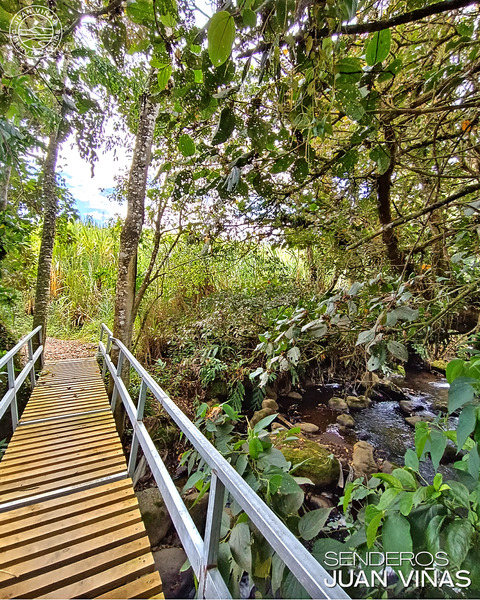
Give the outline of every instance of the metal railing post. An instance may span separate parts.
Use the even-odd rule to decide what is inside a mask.
[[[15,389],[15,384],[14,361],[13,356],[7,361],[8,385],[9,390]],[[11,410],[12,426],[14,432],[16,428],[18,423],[18,413],[17,396],[14,390],[14,395],[11,404]]]
[[[30,376],[31,382],[31,389],[33,390],[35,386],[36,382],[35,371],[35,364],[33,360],[33,344],[32,339],[28,339],[28,354],[29,362],[31,362]]]
[[[129,461],[128,466],[128,473],[130,477],[133,477],[135,471],[136,465],[139,446],[138,436],[134,431],[130,453]],[[147,385],[142,377],[140,389],[137,410],[137,422],[142,422],[143,418],[146,400]]]
[[[109,334],[107,334],[107,340],[105,348],[106,354],[107,356],[109,353],[111,348],[112,342],[112,336]],[[103,361],[102,372],[102,378],[104,381],[106,374],[106,370],[107,364],[105,359],[105,357]]]
[[[41,328],[38,332],[39,346],[42,346],[42,351],[40,357],[40,366],[42,370],[44,367],[44,349],[43,345],[44,343],[43,336],[43,332]]]
[[[124,352],[120,348],[118,359],[116,370],[116,374],[118,378],[121,378],[124,360]],[[118,393],[118,389],[116,384],[114,384],[111,403],[111,409],[113,413],[115,409]]]

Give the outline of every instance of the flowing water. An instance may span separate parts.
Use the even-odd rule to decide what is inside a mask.
[[[377,456],[396,464],[402,465],[405,452],[409,448],[414,448],[414,427],[405,421],[406,415],[401,410],[398,401],[389,400],[375,401],[367,408],[350,412],[355,420],[355,427],[350,431],[342,431],[336,421],[339,413],[328,408],[328,400],[334,396],[345,397],[345,392],[339,384],[326,384],[328,385],[310,387],[306,389],[302,400],[297,401],[287,398],[280,398],[279,403],[282,410],[292,422],[305,421],[319,426],[320,441],[329,442],[351,446],[360,439],[368,441],[374,446]],[[441,407],[446,407],[448,396],[448,384],[445,378],[427,372],[413,373],[407,374],[404,378],[398,377],[393,380],[396,386],[401,388],[406,400],[410,400],[414,408],[414,415],[425,416],[433,418],[437,415]],[[425,475],[430,476],[433,472],[431,466],[425,465]],[[455,428],[456,418],[449,418],[450,427]],[[445,475],[452,476],[451,469],[442,467]]]

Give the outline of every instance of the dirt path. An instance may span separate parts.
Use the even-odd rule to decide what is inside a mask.
[[[47,337],[45,347],[45,361],[52,361],[77,358],[86,358],[94,356],[96,351],[96,344],[92,343],[86,343],[79,340],[63,340],[51,337]]]

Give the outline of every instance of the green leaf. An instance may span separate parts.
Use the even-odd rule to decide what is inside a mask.
[[[252,28],[256,27],[257,21],[257,16],[255,12],[251,9],[247,8],[242,11],[242,17],[245,25],[251,28]]]
[[[420,422],[415,425],[415,444],[417,457],[420,458],[424,451],[426,443],[429,438],[429,432],[427,424],[424,422]]]
[[[386,59],[390,51],[391,41],[391,32],[389,28],[375,33],[367,45],[366,52],[366,61],[369,66],[372,66]]]
[[[465,365],[465,361],[461,359],[454,359],[447,364],[446,371],[446,379],[450,385],[455,379],[461,375],[464,370]]]
[[[427,526],[426,533],[426,544],[428,551],[434,554],[440,550],[440,531],[444,521],[446,517],[445,515],[435,515],[429,522]]]
[[[286,155],[279,157],[273,164],[270,172],[275,174],[285,172],[291,165],[294,161],[294,154],[286,154]]]
[[[471,384],[476,382],[475,380],[467,377],[457,377],[450,386],[448,394],[448,409],[449,413],[452,413],[465,404],[469,403],[474,399],[475,391]]]
[[[409,357],[407,349],[402,343],[392,340],[387,343],[388,349],[394,357],[404,362],[407,362]]]
[[[184,486],[183,491],[186,491],[195,486],[200,481],[204,479],[205,475],[202,471],[196,471],[191,475],[187,481]]]
[[[398,479],[401,483],[404,489],[414,490],[418,487],[415,479],[413,475],[409,472],[403,469],[398,468],[393,470],[392,475]]]
[[[295,181],[301,183],[305,180],[308,175],[309,171],[309,167],[307,161],[303,158],[299,158],[295,163],[292,171],[292,175]]]
[[[235,127],[235,115],[232,109],[228,107],[222,109],[215,133],[212,140],[212,145],[217,145],[223,143],[229,139],[233,132]]]
[[[346,512],[347,507],[350,501],[354,487],[352,482],[349,482],[345,488],[345,491],[343,501],[343,511]]]
[[[470,549],[470,545],[472,540],[473,530],[471,523],[465,519],[461,520],[457,519],[448,525],[445,531],[446,541],[446,551],[451,563],[456,566],[460,566],[465,559]]]
[[[412,539],[410,531],[410,523],[403,515],[396,513],[387,516],[382,528],[382,538],[383,550],[385,553],[390,552],[412,552]],[[398,568],[403,572],[405,570],[410,568],[408,564],[406,564]]]
[[[178,145],[179,149],[183,156],[188,157],[194,155],[196,150],[195,144],[191,137],[187,133],[180,136]]]
[[[132,19],[132,21],[138,24],[148,25],[150,23],[154,23],[153,4],[145,0],[138,0],[138,1],[127,3],[126,11],[128,16]]]
[[[398,488],[403,489],[401,483],[396,477],[391,474],[383,473],[375,473],[371,476],[378,479],[379,479],[389,484],[390,486]]]
[[[313,510],[305,514],[300,518],[299,525],[299,535],[305,540],[310,540],[317,536],[320,531],[324,526],[330,514],[332,508],[321,508],[319,509]]]
[[[399,320],[410,321],[410,322],[414,321],[418,318],[419,314],[419,309],[413,309],[407,306],[402,306],[393,310],[391,314],[394,317]]]
[[[419,461],[417,456],[414,451],[410,448],[406,450],[405,459],[405,466],[410,468],[417,472],[419,467]]]
[[[378,514],[375,514],[369,523],[366,530],[367,544],[368,548],[372,547],[375,541],[377,534],[377,532],[383,518],[383,513],[378,511]]]
[[[394,487],[386,489],[382,495],[381,494],[380,500],[376,506],[377,510],[382,511],[386,509],[392,502],[402,490],[398,488],[392,488]]]
[[[259,433],[262,429],[266,428],[277,417],[277,416],[276,412],[275,414],[267,416],[262,419],[254,426],[253,430],[255,433]]]
[[[371,355],[367,363],[367,369],[370,371],[374,371],[381,367],[385,363],[386,357],[386,351],[383,343],[376,346],[372,349],[370,349]]]
[[[398,498],[399,502],[398,503],[398,508],[403,516],[408,516],[411,511],[413,506],[414,492],[403,491]]]
[[[370,151],[369,155],[372,160],[376,163],[378,172],[381,175],[385,173],[389,167],[391,159],[389,151],[383,146],[379,144],[374,148]],[[392,311],[393,313],[396,311]]]
[[[459,451],[462,449],[466,441],[469,436],[474,430],[476,425],[477,419],[477,406],[470,404],[464,407],[460,415],[458,420],[457,431],[457,446]]]
[[[307,593],[305,589],[292,573],[289,571],[282,584],[280,598],[293,598],[301,600],[305,600],[310,598],[311,596]]]
[[[356,343],[356,345],[367,344],[371,342],[375,337],[375,330],[373,327],[372,329],[364,331],[361,332],[358,336]]]
[[[443,456],[447,443],[447,439],[441,431],[434,430],[430,432],[431,446],[430,453],[433,465],[435,470],[437,470],[441,459]]]
[[[157,67],[158,71],[157,74],[157,78],[160,89],[163,90],[166,88],[172,73],[172,68],[171,64],[162,64]]]
[[[250,439],[248,444],[250,457],[251,456],[255,461],[259,456],[260,454],[263,450],[263,446],[260,440],[256,437],[255,437],[251,439]]]
[[[448,497],[452,498],[455,502],[461,506],[466,508],[470,508],[470,493],[466,486],[459,482],[454,480],[449,480],[446,482],[450,488],[447,493]]]
[[[283,579],[284,570],[286,566],[277,553],[272,556],[272,563],[271,580],[272,592],[275,596],[280,587]]]
[[[178,21],[178,9],[176,0],[156,0],[156,8],[160,14],[160,20],[165,27],[174,28]]]
[[[246,571],[250,572],[252,566],[251,549],[251,535],[249,526],[247,522],[239,522],[234,527],[231,532],[229,540],[229,544],[232,556],[237,564]]]
[[[220,11],[211,18],[208,28],[208,51],[211,62],[216,67],[220,66],[229,58],[235,38],[235,25],[233,16],[226,11]]]

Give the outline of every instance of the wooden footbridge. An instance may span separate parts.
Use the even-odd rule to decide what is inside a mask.
[[[45,364],[37,382],[34,366],[42,362],[43,350],[40,338],[37,351],[33,352],[32,339],[41,332],[38,327],[0,360],[0,372],[7,367],[8,391],[0,402],[0,418],[10,408],[14,433],[0,464],[0,598],[163,598],[161,579],[156,569],[131,480],[140,449],[152,472],[199,583],[198,598],[230,598],[230,593],[217,568],[221,516],[226,503],[235,499],[284,562],[313,598],[349,598],[341,588],[334,586],[328,574],[187,418],[128,351],[103,325],[102,334],[107,334],[106,344],[100,338],[99,353],[103,361],[102,375],[95,359],[64,360]],[[211,480],[205,537],[200,536],[142,421],[147,391],[162,405],[211,468]],[[120,397],[133,429],[133,437],[128,465],[115,426],[111,412]],[[121,374],[126,365],[136,370],[142,380],[136,407],[122,382]],[[16,395],[28,377],[33,391],[19,419]],[[28,361],[15,377],[14,357],[27,346]],[[108,371],[114,382],[113,398],[109,401],[102,378]],[[119,353],[116,368],[109,355],[114,345]]]

